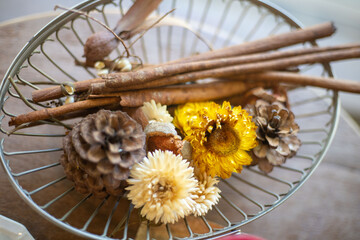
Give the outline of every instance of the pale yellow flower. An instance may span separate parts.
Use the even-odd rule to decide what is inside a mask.
[[[181,155],[176,155],[169,151],[159,151],[157,150],[152,153],[148,153],[148,157],[142,162],[134,165],[130,173],[130,179],[127,180],[130,186],[126,189],[129,190],[128,197],[132,202],[136,208],[141,208],[141,215],[147,219],[155,222],[167,223],[173,223],[182,218],[192,213],[195,205],[192,193],[196,191],[197,181],[193,176],[193,169],[186,160],[182,159]]]
[[[219,180],[210,176],[209,176],[205,173],[201,173],[200,171],[196,170],[196,174],[195,175],[198,181],[198,188],[194,193],[195,197],[194,199],[196,203],[194,209],[193,214],[196,216],[203,216],[210,210],[211,210],[214,205],[217,204],[220,198],[220,190],[217,186]]]
[[[166,105],[162,105],[159,103],[157,103],[153,100],[149,101],[151,102],[145,102],[143,105],[142,109],[145,115],[148,119],[149,121],[153,120],[161,122],[170,123],[173,121],[173,117],[171,116],[167,110],[167,106]]]

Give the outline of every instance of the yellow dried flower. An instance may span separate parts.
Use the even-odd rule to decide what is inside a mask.
[[[252,160],[249,154],[246,152],[253,148],[257,145],[256,136],[256,126],[251,120],[251,116],[244,110],[240,106],[231,108],[230,103],[225,101],[222,105],[217,104],[214,102],[188,103],[177,108],[173,122],[175,126],[181,130],[185,136],[185,140],[189,141],[193,147],[192,158],[194,163],[200,170],[213,177],[218,176],[222,178],[227,178],[231,176],[232,172],[240,172],[243,165],[249,165]]]
[[[134,165],[130,173],[130,179],[127,180],[130,186],[126,189],[129,190],[128,197],[132,202],[136,208],[141,208],[141,215],[151,221],[165,223],[173,223],[189,214],[193,212],[195,203],[191,194],[196,191],[197,181],[193,176],[193,168],[189,167],[189,163],[182,159],[181,155],[176,155],[169,151],[159,151],[157,150],[152,153],[148,153],[148,157],[142,162]]]
[[[151,102],[145,102],[142,108],[143,111],[146,117],[147,117],[149,121],[153,120],[161,122],[171,123],[173,121],[173,117],[171,116],[167,110],[167,106],[166,105],[162,105],[159,103],[157,103],[153,100],[149,101]]]
[[[219,180],[210,176],[209,177],[206,173],[202,173],[198,170],[195,170],[195,175],[198,181],[198,190],[193,193],[196,197],[194,199],[196,203],[194,209],[193,214],[196,216],[202,216],[206,214],[209,210],[211,210],[213,205],[217,204],[220,198],[220,190],[216,185],[218,184]]]

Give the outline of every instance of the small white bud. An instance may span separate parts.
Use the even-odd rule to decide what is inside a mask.
[[[75,101],[75,100],[74,96],[67,96],[65,101],[65,105],[68,104],[76,102]]]
[[[103,69],[98,71],[97,72],[97,73],[99,76],[104,75],[109,73],[109,69]]]
[[[105,63],[101,61],[97,61],[96,63],[95,61],[94,67],[96,70],[100,70],[104,68],[105,68]]]
[[[117,59],[116,62],[115,60],[116,68],[123,72],[130,71],[132,70],[132,66],[130,61],[128,60],[130,59],[124,58],[120,58],[122,59]]]
[[[129,64],[126,64],[122,69],[121,67],[121,72],[128,72],[132,70],[132,66],[130,62]]]

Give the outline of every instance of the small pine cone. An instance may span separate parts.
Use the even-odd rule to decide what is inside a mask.
[[[295,155],[301,144],[300,139],[296,137],[299,127],[295,122],[295,115],[281,103],[277,102],[270,103],[260,99],[255,102],[255,105],[248,105],[247,109],[258,127],[256,133],[257,134],[258,146],[252,149],[253,162],[258,164],[260,169],[265,172],[271,172],[274,165],[281,165],[289,158]]]
[[[140,162],[145,157],[145,135],[140,125],[125,113],[120,111],[113,112],[106,110],[100,110],[99,112],[89,115],[76,124],[66,137],[63,140],[64,155],[62,156],[60,161],[64,168],[67,176],[70,180],[74,181],[76,189],[82,193],[92,193],[96,196],[100,197],[104,197],[108,194],[118,196],[124,193],[126,185],[126,180],[129,175],[129,170],[133,164]]]

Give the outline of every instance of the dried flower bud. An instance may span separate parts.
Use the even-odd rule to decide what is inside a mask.
[[[145,102],[143,105],[142,109],[146,117],[147,117],[149,121],[152,120],[163,122],[171,123],[173,120],[173,118],[169,113],[166,105],[162,105],[159,103],[157,103],[153,100],[149,101],[151,102]]]
[[[102,61],[97,61],[96,63],[95,61],[94,67],[96,70],[100,70],[104,68],[105,68],[105,63]]]
[[[97,70],[97,74],[100,76],[104,75],[109,74],[109,69],[102,69],[98,71]]]
[[[74,103],[75,101],[75,99],[73,95],[71,96],[67,96],[65,101],[65,105],[66,104]]]
[[[115,67],[121,71],[122,72],[127,72],[132,70],[132,65],[130,61],[128,61],[130,60],[126,58],[123,58],[115,60]]]

